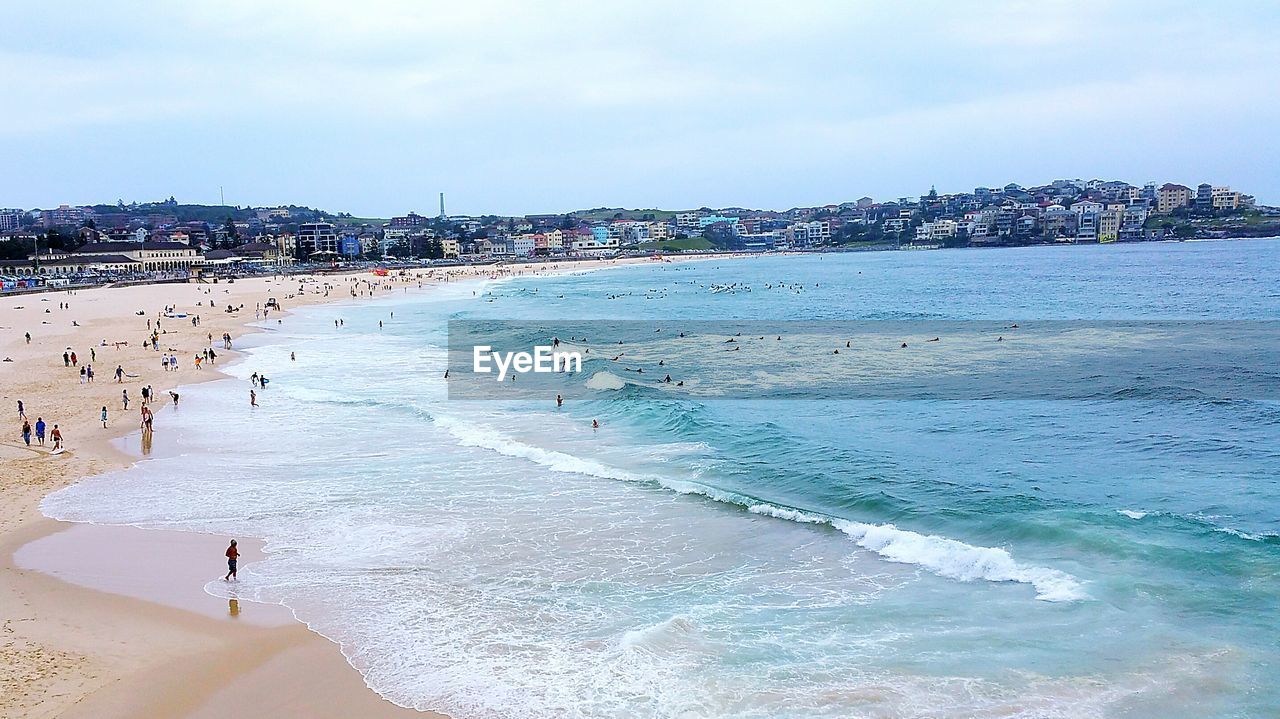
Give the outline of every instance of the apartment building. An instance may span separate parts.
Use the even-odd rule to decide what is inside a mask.
[[[1232,210],[1239,209],[1243,204],[1243,197],[1241,193],[1232,191],[1230,187],[1224,186],[1213,187],[1211,191],[1211,204],[1213,210]]]
[[[337,253],[339,239],[333,224],[320,222],[318,223],[306,223],[299,225],[296,237],[296,244],[299,252],[306,256],[322,253]]]
[[[1193,202],[1193,193],[1190,188],[1179,184],[1166,183],[1157,190],[1157,211],[1161,213],[1168,213],[1187,206]]]
[[[25,216],[25,211],[18,209],[0,209],[0,232],[7,232],[19,230],[22,226],[23,220]]]

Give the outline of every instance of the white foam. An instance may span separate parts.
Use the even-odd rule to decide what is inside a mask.
[[[1223,526],[1214,528],[1214,532],[1225,533],[1243,539],[1250,541],[1262,541],[1269,536],[1275,536],[1268,534],[1255,534],[1229,527]]]
[[[1060,570],[1018,564],[1005,549],[969,545],[956,540],[899,529],[890,524],[878,525],[856,522],[759,502],[748,507],[750,512],[798,522],[830,525],[849,536],[859,545],[891,561],[918,565],[940,576],[961,581],[985,580],[995,582],[1014,582],[1030,584],[1037,590],[1037,598],[1046,601],[1073,601],[1088,598],[1079,581]]]
[[[1133,520],[1140,520],[1149,515],[1148,512],[1125,509],[1121,509],[1116,512]]]
[[[985,580],[995,582],[1016,582],[1030,584],[1037,590],[1037,598],[1046,601],[1073,601],[1088,598],[1079,581],[1067,573],[1052,569],[1019,564],[1005,549],[969,545],[955,540],[898,529],[892,525],[872,525],[844,520],[833,520],[832,525],[853,538],[858,545],[873,551],[891,561],[916,564],[944,577],[962,581]]]
[[[619,642],[622,649],[641,650],[656,653],[660,653],[686,641],[690,636],[696,633],[696,626],[690,618],[682,615],[675,615],[661,622],[645,627],[624,632]]]
[[[1037,591],[1036,599],[1059,602],[1087,599],[1080,581],[1060,570],[1019,564],[1005,549],[969,545],[956,540],[899,529],[892,525],[867,524],[757,501],[743,495],[688,481],[636,474],[595,461],[532,446],[472,423],[438,415],[435,420],[446,428],[465,445],[488,448],[508,456],[525,458],[551,469],[627,481],[650,482],[684,494],[698,494],[717,501],[743,506],[750,512],[795,522],[830,525],[850,536],[858,545],[894,562],[914,564],[942,577],[963,581],[1017,582],[1032,585]]]
[[[442,414],[435,414],[432,419],[439,426],[443,427],[463,445],[488,449],[506,456],[526,459],[553,470],[627,481],[645,481],[647,478],[592,460],[582,458],[562,452],[537,447],[517,440],[478,424]]]
[[[620,377],[608,372],[599,371],[586,381],[585,386],[590,389],[603,390],[621,390],[626,386],[626,382]]]

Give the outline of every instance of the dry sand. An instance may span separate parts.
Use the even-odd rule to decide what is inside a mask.
[[[61,523],[41,516],[37,507],[41,497],[82,477],[126,467],[136,460],[111,441],[137,430],[142,386],[151,385],[156,393],[156,434],[163,432],[169,388],[224,376],[213,368],[196,370],[191,359],[213,341],[219,364],[231,361],[235,352],[222,350],[221,333],[241,336],[255,319],[255,306],[274,296],[286,310],[310,303],[351,299],[350,287],[361,287],[365,296],[399,293],[452,278],[491,276],[493,268],[461,268],[413,272],[416,277],[377,278],[370,274],[314,276],[307,293],[296,296],[299,279],[256,278],[216,284],[171,284],[42,293],[0,298],[0,359],[0,383],[6,427],[0,447],[0,717],[206,717],[232,710],[239,717],[367,717],[432,716],[390,704],[368,689],[334,644],[294,621],[286,608],[241,602],[235,607],[202,591],[203,584],[221,571],[226,537]],[[16,401],[22,400],[32,425],[38,416],[62,430],[69,451],[51,457],[50,446],[26,448],[21,441]],[[159,353],[142,347],[148,326],[167,305],[202,318],[198,328],[187,319],[163,319],[162,349],[173,347],[182,367],[176,372],[162,372]],[[512,266],[520,274],[585,270],[629,261]],[[95,369],[95,382],[81,385],[77,369],[64,367],[62,353],[68,347]],[[261,552],[253,540],[241,540],[245,564]],[[110,414],[109,428],[103,429],[98,413],[105,404]],[[130,410],[121,411],[121,389],[130,391]],[[118,385],[113,374],[118,365],[130,375]],[[222,311],[228,304],[246,308],[232,315]],[[337,287],[325,296],[323,283]]]

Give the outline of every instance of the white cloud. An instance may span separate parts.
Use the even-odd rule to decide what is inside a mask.
[[[81,167],[80,158],[124,148],[142,165],[218,145],[208,170],[234,176],[249,197],[316,197],[359,212],[387,212],[412,202],[388,176],[411,186],[462,187],[478,206],[513,210],[638,202],[632,197],[688,206],[732,198],[772,205],[857,194],[917,191],[935,178],[1012,177],[1060,163],[1140,180],[1182,165],[1192,174],[1210,169],[1266,198],[1280,199],[1280,182],[1259,169],[1278,158],[1269,134],[1279,107],[1270,68],[1280,65],[1277,11],[1253,4],[1173,3],[1152,9],[1097,0],[894,5],[875,2],[807,2],[782,9],[770,2],[643,3],[515,2],[425,3],[413,0],[174,3],[156,1],[143,4],[101,3],[78,9],[24,5],[0,59],[0,82],[22,89],[21,100],[0,111],[0,150],[47,165],[49,179],[0,183],[0,205],[66,202],[68,169]],[[137,177],[75,175],[75,188],[94,199],[128,192],[166,197],[180,181],[160,171]],[[380,175],[377,196],[348,180],[374,163]],[[246,172],[263,152],[274,158],[270,184]],[[1257,149],[1235,168],[1221,149],[1250,143]],[[319,155],[334,172],[291,171]]]

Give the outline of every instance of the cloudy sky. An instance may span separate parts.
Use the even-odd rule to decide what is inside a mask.
[[[1280,205],[1280,3],[1219,0],[1173,1],[811,2],[624,2],[363,0],[50,1],[9,6],[0,56],[5,101],[0,104],[0,207],[178,198],[185,202],[218,202],[220,185],[232,205],[304,204],[366,216],[435,211],[437,192],[447,192],[450,213],[533,213],[601,206],[651,207],[746,206],[782,209],[872,196],[881,198],[1066,177],[1225,183]]]

